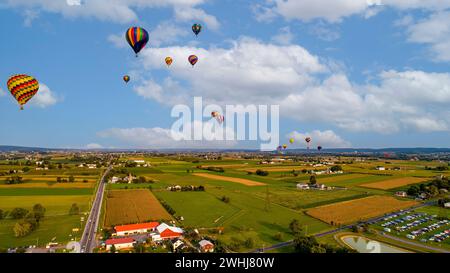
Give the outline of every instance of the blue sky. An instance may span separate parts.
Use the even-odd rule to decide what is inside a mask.
[[[304,148],[303,138],[311,135],[314,143],[329,147],[449,147],[450,115],[450,1],[385,0],[380,7],[367,0],[279,0],[257,1],[231,0],[121,0],[114,1],[86,0],[79,6],[68,5],[66,0],[0,0],[0,30],[4,38],[0,44],[0,85],[1,145],[84,148],[111,147],[118,148],[243,147],[258,148],[258,142],[224,142],[178,143],[170,138],[170,129],[175,120],[170,114],[175,103],[192,104],[194,96],[202,96],[203,100],[223,106],[227,104],[280,105],[280,141],[285,142],[291,137],[297,138],[294,148]],[[6,82],[9,76],[19,73],[33,75],[42,83],[39,93],[22,112],[7,91]],[[150,33],[150,42],[137,59],[123,36],[127,28],[135,25],[145,27]],[[192,23],[201,23],[205,28],[197,39],[191,30]],[[197,54],[200,60],[194,69],[188,66],[187,56]],[[168,70],[163,62],[165,56],[173,56],[175,63]],[[126,86],[121,79],[127,73],[133,80]]]

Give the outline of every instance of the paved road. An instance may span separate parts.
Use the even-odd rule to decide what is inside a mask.
[[[259,253],[273,250],[289,246],[293,243],[292,239],[291,241],[281,243],[273,245],[269,247],[262,249],[257,249],[251,252],[252,253]],[[355,224],[350,224],[336,229],[313,235],[317,238],[323,237],[332,234],[352,228]],[[436,201],[430,201],[410,208],[408,209],[403,210],[405,211],[409,211],[417,209],[423,207],[434,205],[436,204]],[[389,216],[397,213],[395,212],[389,214],[378,217],[365,221],[364,223],[369,224],[373,224]]]
[[[91,211],[87,220],[83,235],[80,242],[81,248],[81,252],[91,253],[96,246],[97,246],[96,237],[101,209],[102,202],[105,188],[107,181],[105,181],[105,176],[111,171],[112,167],[111,165],[105,172],[100,181],[94,202],[92,206]]]

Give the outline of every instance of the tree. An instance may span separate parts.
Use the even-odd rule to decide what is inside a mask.
[[[138,243],[134,245],[134,249],[135,253],[145,253],[145,246],[143,244],[139,243]]]
[[[317,184],[317,180],[315,176],[311,176],[310,179],[310,180],[309,184],[312,185],[316,185]]]
[[[62,182],[62,178],[61,177],[57,177],[56,179],[57,183],[61,183]]]
[[[140,176],[137,181],[137,183],[138,183],[142,184],[147,182],[147,179],[145,178],[146,177]]]
[[[249,249],[254,247],[254,242],[253,238],[249,238],[244,241],[244,245],[246,248],[250,248]]]
[[[407,194],[411,196],[417,196],[419,194],[420,190],[415,184],[414,186],[412,186],[407,190]]]
[[[327,250],[323,247],[319,245],[316,245],[312,247],[310,251],[310,253],[320,253],[318,254],[323,253],[321,254],[327,253]]]
[[[296,234],[300,234],[302,231],[302,229],[298,220],[296,219],[294,219],[294,221],[293,219],[289,225],[289,228],[294,235]]]
[[[261,170],[257,170],[256,173],[258,176],[268,176],[269,174],[269,172]]]
[[[75,179],[73,175],[69,176],[69,179],[68,179],[70,183],[74,183],[75,181]]]
[[[0,220],[4,219],[5,216],[3,211],[4,210],[0,209]]]
[[[341,170],[343,170],[341,166],[340,165],[336,165],[334,166],[333,166],[329,169],[333,172],[343,171]]]
[[[35,204],[33,207],[33,212],[35,216],[36,221],[38,222],[44,217],[46,210],[41,204]]]
[[[27,235],[32,232],[32,227],[30,223],[26,221],[20,221],[16,223],[13,228],[14,236],[17,237],[23,237]]]
[[[25,172],[25,173],[30,171],[30,168],[29,167],[25,167],[21,170],[24,172]]]
[[[318,244],[315,238],[311,236],[305,236],[298,234],[297,234],[294,239],[294,247],[296,252],[299,253],[307,254],[312,253],[313,248],[318,245]],[[317,250],[319,249],[314,249]]]
[[[222,200],[223,202],[228,204],[229,202],[230,204],[230,198],[226,196],[224,196],[221,198],[221,202]]]
[[[431,194],[429,195],[435,196],[439,195],[439,189],[435,186],[433,185],[429,187],[428,192]]]
[[[69,215],[77,215],[79,214],[80,210],[77,204],[75,203],[73,203],[69,211]]]
[[[63,167],[61,163],[58,164],[58,169],[62,169]]]
[[[10,212],[9,216],[10,215],[12,219],[21,219],[25,217],[28,213],[29,211],[27,209],[21,208],[15,208]]]

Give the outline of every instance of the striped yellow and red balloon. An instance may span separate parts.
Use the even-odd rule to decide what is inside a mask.
[[[23,106],[36,95],[39,89],[39,82],[34,78],[30,76],[22,74],[18,74],[20,75],[15,75],[9,78],[7,85],[9,90],[13,96],[18,102],[21,107],[21,110],[23,110]]]

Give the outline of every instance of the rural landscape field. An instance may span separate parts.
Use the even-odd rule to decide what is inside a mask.
[[[201,239],[213,242],[216,252],[294,252],[300,249],[298,237],[313,238],[318,248],[327,251],[359,251],[344,242],[351,235],[378,241],[411,252],[445,252],[450,250],[447,237],[435,241],[428,240],[436,231],[424,232],[422,236],[411,237],[409,232],[433,223],[439,223],[437,230],[444,232],[450,228],[449,211],[443,205],[448,199],[448,163],[410,156],[402,159],[394,159],[365,155],[339,156],[332,154],[320,154],[208,153],[177,154],[125,153],[66,153],[34,156],[17,153],[4,155],[1,162],[0,191],[0,248],[30,251],[48,251],[67,252],[66,243],[82,240],[84,229],[93,221],[97,222],[93,211],[94,201],[104,186],[104,193],[100,203],[94,251],[104,252],[108,241],[124,238],[119,229],[147,223],[165,223],[183,230],[182,242],[189,247],[172,250],[174,241],[158,241],[155,232],[132,231],[124,237],[133,239],[136,245],[130,251],[159,252],[197,251],[196,246]],[[388,228],[382,224],[392,217],[418,213],[427,221],[415,223],[415,216],[404,223],[413,223],[407,228]],[[403,222],[399,221],[391,225],[396,226]],[[30,217],[34,217],[30,227]]]

